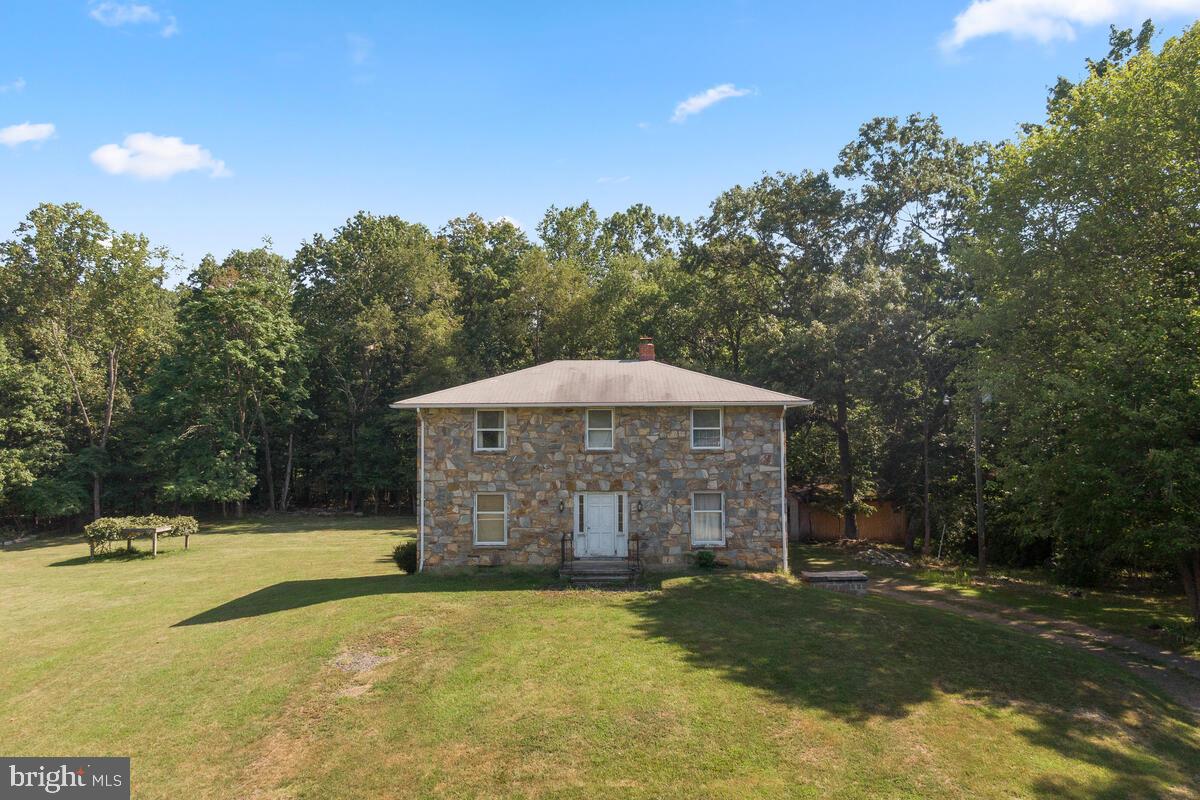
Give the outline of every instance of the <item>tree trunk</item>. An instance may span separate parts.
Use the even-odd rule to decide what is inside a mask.
[[[835,428],[838,443],[844,518],[843,538],[854,540],[858,538],[858,531],[856,517],[854,510],[855,498],[854,494],[852,454],[848,431],[848,418],[847,399],[844,390],[838,393],[836,405],[837,421]]]
[[[240,500],[235,501],[235,517],[240,520],[243,516],[243,501],[239,499]]]
[[[1189,610],[1195,627],[1200,628],[1200,550],[1193,550],[1178,556],[1177,563],[1187,598]]]
[[[922,555],[928,557],[931,551],[930,467],[929,460],[929,450],[931,431],[931,426],[927,416],[924,422],[923,439],[923,534]]]
[[[100,473],[95,471],[92,473],[93,481],[93,519],[100,519],[101,515],[101,490],[102,486]]]
[[[108,354],[107,385],[106,401],[103,421],[99,439],[95,444],[102,453],[106,453],[107,441],[111,430],[114,411],[118,369],[118,358],[117,351],[114,347]],[[98,471],[93,473],[93,514],[95,519],[99,519],[101,515],[101,501],[102,479]]]
[[[279,509],[282,513],[287,511],[289,500],[289,494],[293,462],[293,451],[294,433],[289,433],[287,456],[283,483],[280,500]]]
[[[978,569],[981,574],[985,574],[987,570],[987,553],[983,493],[983,482],[981,460],[981,447],[980,420],[982,400],[977,393],[975,398],[973,420],[973,443],[975,458],[975,486],[977,521]]]
[[[261,405],[256,403],[256,414],[263,440],[266,479],[268,492],[268,511],[273,513],[276,509],[270,441],[266,423],[262,410]]]

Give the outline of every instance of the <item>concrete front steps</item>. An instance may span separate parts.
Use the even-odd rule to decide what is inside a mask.
[[[569,562],[560,569],[560,577],[570,582],[572,586],[587,587],[598,587],[627,585],[637,577],[638,571],[634,563],[624,558],[581,558]]]

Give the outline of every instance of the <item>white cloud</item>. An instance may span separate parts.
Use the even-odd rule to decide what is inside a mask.
[[[521,222],[514,218],[506,215],[502,215],[491,221],[491,225],[497,225],[501,223],[508,223],[520,230],[524,230],[524,227]]]
[[[155,23],[160,19],[159,15],[151,6],[137,3],[101,2],[93,6],[89,14],[93,19],[108,27],[117,27],[129,24]]]
[[[630,175],[625,175],[623,176],[605,176],[598,178],[596,182],[600,184],[617,184],[626,182],[630,180]]]
[[[644,130],[651,128],[651,123],[643,121],[637,123],[637,127]]]
[[[144,179],[166,179],[177,173],[192,171],[207,171],[211,177],[226,177],[232,175],[223,161],[214,158],[210,152],[199,145],[184,143],[180,137],[162,136],[145,132],[128,135],[121,145],[107,143],[91,153],[91,160],[104,171],[114,175],[127,174]]]
[[[747,95],[752,93],[750,89],[739,89],[731,83],[725,83],[713,87],[699,94],[694,95],[678,103],[670,120],[675,123],[681,123],[689,116],[696,114],[719,102],[728,99]]]
[[[14,80],[5,84],[0,84],[0,94],[11,92],[21,92],[26,86],[26,81],[22,78],[19,77]]]
[[[1074,40],[1077,26],[1090,26],[1102,23],[1200,12],[1200,0],[973,0],[969,6],[955,17],[953,29],[943,36],[940,43],[944,52],[956,51],[973,39],[1004,33],[1014,38],[1029,39],[1045,44],[1058,39]]]
[[[348,51],[348,56],[352,64],[360,66],[366,63],[371,57],[374,47],[374,42],[368,37],[357,34],[346,34],[346,40]]]
[[[156,24],[163,20],[162,15],[150,5],[134,2],[124,3],[107,1],[93,4],[88,15],[101,24],[110,27],[119,27],[127,25]],[[179,27],[175,16],[168,15],[159,35],[169,38],[179,33]]]
[[[45,141],[55,133],[55,125],[51,123],[41,123],[35,124],[27,122],[6,127],[0,130],[0,143],[10,147],[15,147],[24,143]]]

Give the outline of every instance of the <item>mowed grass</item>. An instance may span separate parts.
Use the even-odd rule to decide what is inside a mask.
[[[793,546],[793,564],[804,563],[815,569],[850,568],[862,570],[872,575],[894,577],[945,590],[964,598],[981,600],[1004,607],[1079,623],[1147,642],[1185,655],[1200,656],[1200,632],[1194,628],[1183,593],[1174,594],[1087,589],[1074,592],[1053,582],[1052,577],[1042,570],[995,567],[988,580],[980,580],[973,571],[964,567],[933,564],[919,569],[889,568],[862,563],[831,544]]]
[[[855,598],[810,589],[776,576],[718,575],[674,577],[637,592],[564,591],[548,575],[403,576],[387,556],[412,530],[408,520],[292,518],[207,526],[187,553],[172,539],[157,560],[82,562],[83,544],[46,545],[0,554],[0,598],[6,621],[0,632],[0,737],[5,754],[132,755],[135,798],[639,797],[1182,798],[1200,794],[1200,734],[1189,715],[1106,661],[993,626],[881,598]]]

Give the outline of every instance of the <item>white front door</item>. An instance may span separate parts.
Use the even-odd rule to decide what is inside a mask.
[[[616,494],[589,494],[582,494],[583,512],[582,526],[583,540],[579,549],[581,556],[618,556],[618,503]]]

